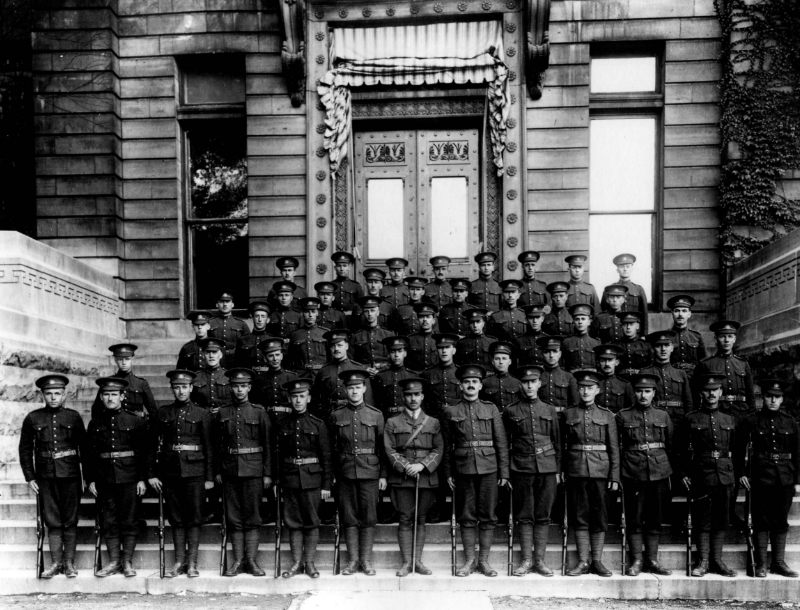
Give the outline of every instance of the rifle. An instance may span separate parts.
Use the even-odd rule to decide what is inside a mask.
[[[412,565],[411,574],[413,574],[415,569],[417,557],[416,556],[416,549],[418,525],[418,514],[419,492],[419,474],[415,478],[415,493],[414,516],[412,539]]]
[[[562,531],[562,576],[566,576],[567,562],[568,531],[567,493],[567,489],[566,480],[562,481],[563,491],[563,517],[561,529]]]
[[[159,577],[163,579],[165,576],[165,526],[164,511],[163,494],[160,490],[158,493],[158,504],[159,508],[158,527],[159,549]]]
[[[690,490],[687,490],[687,507],[686,530],[686,573],[687,577],[691,577],[692,563],[692,531],[693,527],[692,522],[692,495]]]
[[[99,507],[97,501],[95,503],[95,521],[94,532],[95,538],[94,561],[94,575],[96,576],[98,572],[102,569],[101,550],[101,543],[102,533],[100,523]]]
[[[511,487],[510,481],[508,482],[509,504],[508,527],[507,571],[508,576],[513,576],[513,553],[514,531],[513,497],[513,491]]]
[[[340,564],[340,546],[341,542],[340,535],[340,524],[338,506],[334,501],[335,505],[334,528],[334,546],[333,569],[333,576],[339,574]]]
[[[619,487],[621,507],[621,517],[620,521],[622,561],[622,575],[625,575],[627,563],[627,524],[624,493],[621,481]]]
[[[39,493],[37,491],[35,496],[36,504],[36,526],[37,544],[36,567],[36,578],[41,580],[41,575],[44,569],[44,556],[43,547],[45,534]]]
[[[281,486],[279,480],[279,463],[276,461],[276,479],[275,484],[276,506],[275,531],[274,574],[274,578],[279,578],[281,575],[281,562],[280,558],[281,548],[282,526],[281,501]],[[276,447],[276,456],[279,456],[279,454]]]
[[[227,519],[226,500],[224,486],[223,482],[222,495],[222,517],[220,526],[221,542],[219,569],[220,576],[223,576],[227,570],[227,540],[228,536],[227,531]]]
[[[744,527],[744,531],[747,545],[748,575],[755,577],[755,564],[753,538],[752,500],[752,488],[746,491],[746,521]],[[748,479],[751,479],[752,463],[752,440],[747,444],[746,457],[746,470],[748,474]]]
[[[456,517],[455,496],[454,489],[451,498],[451,514],[450,527],[451,549],[451,568],[452,576],[455,577],[456,571]]]

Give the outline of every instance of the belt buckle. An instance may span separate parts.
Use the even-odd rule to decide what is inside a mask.
[[[300,458],[294,458],[292,461],[294,465],[302,465],[302,459]]]
[[[716,459],[720,458],[721,454],[721,452],[717,450],[715,450],[711,452],[711,454],[712,458]]]
[[[650,448],[648,443],[646,443],[638,445],[639,450],[649,450],[649,448]]]

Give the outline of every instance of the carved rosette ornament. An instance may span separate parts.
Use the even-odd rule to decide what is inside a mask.
[[[466,2],[460,2],[457,6],[458,10],[462,12],[466,11],[468,7],[468,6]]]
[[[506,146],[506,150],[511,153],[514,153],[517,149],[517,144],[513,142],[509,142]]]
[[[347,18],[349,13],[347,9],[342,8],[342,9],[339,10],[339,17],[343,19]]]
[[[396,14],[396,10],[394,6],[388,6],[386,10],[386,14],[391,17],[395,15]]]
[[[509,271],[516,271],[518,267],[518,262],[514,260],[507,262],[507,267]]]
[[[527,17],[528,26],[526,52],[526,77],[528,90],[532,99],[537,100],[541,98],[545,72],[549,66],[550,45],[549,36],[549,24],[551,0],[528,0]]]
[[[316,150],[316,155],[321,158],[325,156],[327,153],[327,151],[322,147],[318,147]]]
[[[362,10],[362,14],[365,18],[369,18],[372,14],[372,10],[368,7],[367,7]]]
[[[323,170],[319,170],[321,171],[316,172],[316,177],[319,181],[323,181],[327,177],[327,173]]]
[[[517,167],[515,166],[509,166],[506,170],[506,174],[510,177],[516,176],[517,172]]]
[[[506,24],[506,31],[510,33],[514,33],[516,31],[517,27],[515,23],[511,22],[510,22]]]
[[[513,213],[509,214],[506,219],[509,224],[514,224],[517,222],[518,218],[517,214]]]
[[[506,50],[506,54],[510,57],[512,57],[516,55],[516,48],[514,47],[510,47]]]
[[[491,2],[487,0],[487,1],[482,2],[481,6],[483,10],[487,11],[491,9],[492,7],[492,2]]]
[[[325,133],[326,129],[326,128],[325,124],[321,123],[316,126],[316,132],[321,135]]]
[[[442,4],[443,3],[435,3],[434,6],[434,10],[436,13],[440,13],[443,12],[444,8]]]
[[[325,62],[325,58],[324,55],[320,54],[319,53],[316,57],[316,63],[321,65],[322,64]]]
[[[323,275],[327,272],[328,268],[326,264],[321,263],[316,266],[316,270],[319,275]]]
[[[517,237],[509,237],[506,242],[509,248],[514,248],[518,245],[518,241]]]
[[[317,32],[315,36],[316,40],[319,41],[323,41],[325,37],[325,34],[322,32]]]
[[[316,246],[319,251],[324,251],[327,247],[327,242],[323,240],[321,240],[317,242]]]
[[[306,82],[307,74],[305,48],[306,0],[281,0],[279,4],[283,28],[284,39],[281,50],[282,67],[287,83],[287,89],[293,106],[298,107],[302,105],[305,98]],[[318,9],[314,14],[320,19],[325,15]]]
[[[316,221],[316,225],[320,228],[324,228],[327,224],[327,220],[323,217],[319,217]]]
[[[512,189],[506,192],[507,199],[512,200],[516,199],[518,195],[518,191]]]
[[[323,205],[325,204],[327,200],[327,196],[324,194],[320,194],[316,196],[316,201],[319,205]]]

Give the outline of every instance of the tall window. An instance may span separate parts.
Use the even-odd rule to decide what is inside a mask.
[[[178,61],[181,72],[181,87],[178,114],[183,132],[185,221],[189,294],[190,307],[212,308],[221,289],[233,290],[238,307],[246,306],[249,299],[249,275],[246,128],[244,117],[244,63],[241,55],[224,55],[208,57],[193,57]]]
[[[659,265],[658,256],[658,212],[660,208],[661,140],[661,111],[663,103],[659,56],[657,52],[636,50],[621,54],[618,50],[592,49],[590,88],[590,209],[589,228],[592,281],[600,289],[618,278],[612,262],[614,256],[625,252],[634,254],[637,258],[632,280],[645,288],[651,302],[657,302],[654,292]]]

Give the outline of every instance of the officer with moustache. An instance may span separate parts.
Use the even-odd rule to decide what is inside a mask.
[[[422,370],[434,365],[438,362],[436,343],[433,337],[435,330],[438,307],[433,303],[424,302],[413,305],[420,327],[418,331],[409,335],[409,365],[416,370]]]
[[[453,298],[452,287],[447,280],[451,259],[446,256],[435,256],[429,260],[434,275],[433,279],[425,286],[424,293],[428,301],[435,304],[439,309],[452,302]]]

